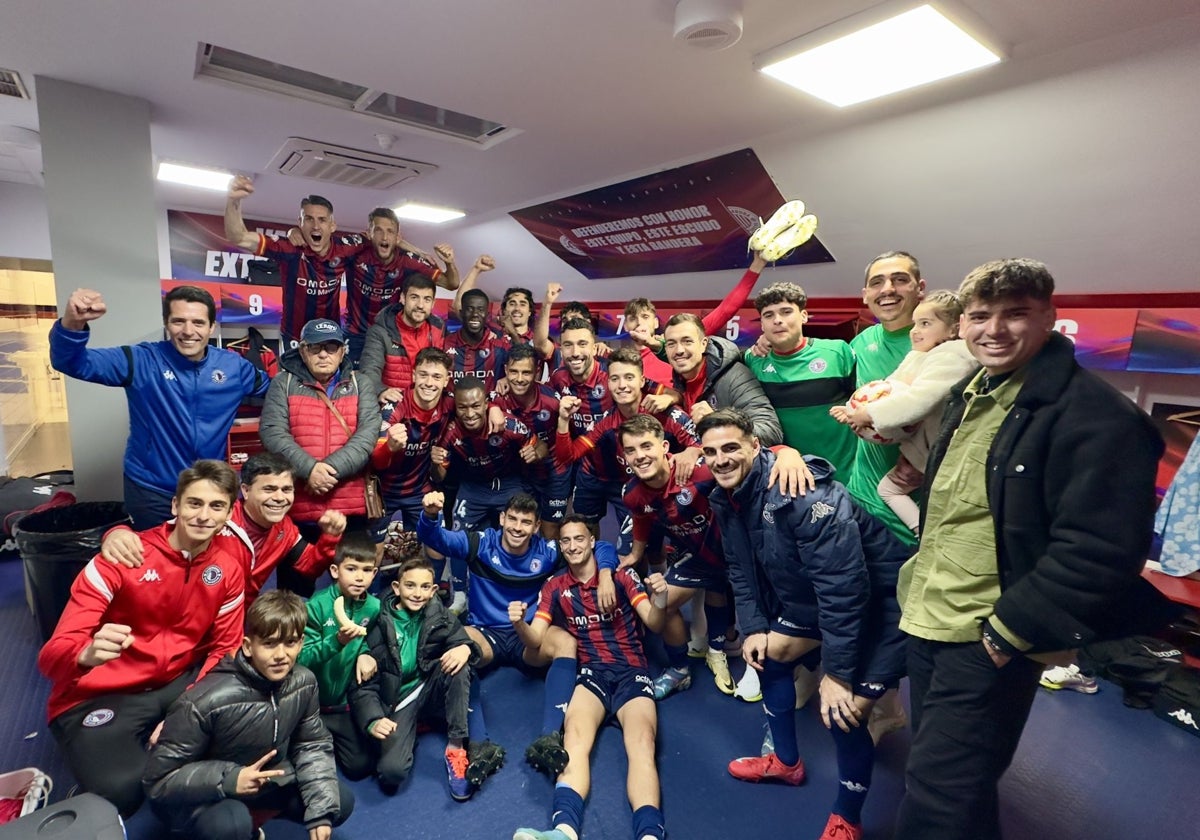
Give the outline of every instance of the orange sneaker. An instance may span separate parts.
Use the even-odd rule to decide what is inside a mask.
[[[806,777],[803,761],[799,759],[793,767],[781,763],[773,751],[764,756],[756,756],[744,757],[733,760],[728,766],[729,774],[738,779],[756,783],[766,781],[776,781],[792,785],[801,785]]]
[[[829,819],[819,840],[863,840],[863,827],[859,824],[852,824],[839,815],[832,814]]]

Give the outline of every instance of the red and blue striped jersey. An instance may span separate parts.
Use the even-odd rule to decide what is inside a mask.
[[[578,437],[570,438],[566,435],[556,435],[555,446],[555,456],[561,465],[582,459],[583,471],[601,481],[625,481],[629,473],[620,452],[619,429],[626,419],[615,409],[595,424],[591,431]],[[673,452],[699,445],[694,423],[689,416],[675,406],[664,412],[652,413],[639,410],[638,414],[650,414],[661,422]]]
[[[571,437],[577,437],[588,432],[613,409],[614,405],[608,388],[607,359],[597,357],[594,361],[590,375],[581,382],[576,382],[572,377],[567,367],[561,366],[552,371],[548,384],[560,400],[565,396],[575,396],[581,400],[582,406],[571,416]]]
[[[536,439],[525,424],[510,415],[506,415],[505,429],[489,436],[485,427],[478,432],[468,432],[457,419],[449,423],[437,444],[446,449],[450,457],[449,471],[458,476],[460,480],[474,484],[487,483],[519,473],[524,465],[519,453],[520,449],[528,443],[536,443]]]
[[[383,308],[394,300],[405,279],[412,274],[421,274],[435,281],[442,275],[441,269],[409,252],[396,251],[386,264],[381,263],[373,247],[367,247],[353,262],[347,277],[347,289],[345,326],[348,334],[364,335]]]
[[[661,527],[679,552],[687,552],[711,567],[724,570],[725,563],[721,545],[719,527],[710,507],[708,496],[716,484],[707,465],[697,465],[689,481],[684,483],[676,482],[675,463],[671,463],[669,479],[663,488],[655,490],[634,477],[623,498],[632,518],[634,541],[648,542],[656,527]]]
[[[379,439],[372,454],[372,464],[380,480],[382,494],[387,510],[394,510],[402,500],[422,495],[432,489],[430,482],[430,448],[437,442],[454,418],[454,402],[452,397],[445,395],[433,409],[425,410],[417,405],[411,391],[407,389],[398,403],[388,410],[386,406]],[[387,447],[388,429],[395,424],[402,424],[406,427],[408,438],[403,451],[393,452]]]
[[[478,376],[484,383],[489,399],[494,395],[497,381],[505,376],[504,365],[507,358],[507,346],[501,335],[489,327],[485,327],[483,335],[477,344],[470,344],[461,328],[445,338],[444,349],[453,359],[452,383],[468,375]]]
[[[534,384],[532,388],[534,398],[529,406],[524,405],[510,392],[504,395],[497,396],[493,403],[525,424],[538,439],[545,443],[549,451],[543,462],[537,465],[538,469],[531,469],[532,465],[526,465],[526,478],[534,478],[544,476],[555,469],[555,459],[554,448],[558,414],[559,402],[552,392],[545,386]]]
[[[254,254],[272,259],[279,265],[282,296],[281,333],[286,349],[290,341],[298,341],[301,330],[308,321],[319,318],[341,322],[340,301],[341,288],[351,264],[363,251],[371,249],[370,243],[358,235],[348,235],[331,241],[329,251],[321,257],[306,246],[295,246],[284,238],[259,234],[259,245]]]
[[[644,669],[648,666],[642,643],[642,625],[635,612],[636,606],[649,597],[635,570],[624,568],[613,574],[618,603],[611,612],[604,612],[599,608],[597,596],[598,575],[594,574],[588,581],[578,581],[568,570],[553,577],[542,588],[535,617],[563,627],[577,640],[577,660],[584,665],[600,663],[623,665]]]

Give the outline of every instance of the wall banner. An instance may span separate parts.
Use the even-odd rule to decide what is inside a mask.
[[[747,240],[762,219],[768,218],[785,200],[751,148],[516,211],[509,214],[546,247],[586,277],[596,279],[744,268],[747,263]],[[833,262],[834,258],[815,236],[778,264],[787,265]],[[819,217],[821,208],[810,208]]]
[[[249,282],[250,265],[254,262],[271,262],[246,253],[227,242],[224,236],[224,221],[222,216],[188,211],[167,210],[171,274],[173,278],[191,280],[210,280],[228,283]],[[289,225],[276,222],[245,219],[247,229],[254,232],[285,237]]]

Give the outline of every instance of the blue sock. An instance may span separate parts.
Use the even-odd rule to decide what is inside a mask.
[[[478,675],[473,673],[470,680],[468,703],[468,731],[470,740],[477,743],[488,740],[489,736],[482,705],[481,698],[480,681]]]
[[[854,825],[861,823],[861,811],[870,786],[875,752],[875,747],[865,722],[847,733],[835,726],[831,730],[835,742],[839,781],[838,793],[832,811]]]
[[[796,693],[793,678],[794,663],[780,663],[768,657],[765,661],[760,678],[764,706],[774,741],[777,759],[785,765],[794,766],[800,759],[796,739],[795,712]]]
[[[674,668],[681,670],[688,670],[689,666],[687,650],[687,643],[680,645],[670,645],[664,644],[668,666]]]
[[[567,705],[574,690],[576,671],[576,662],[575,658],[558,657],[553,660],[546,675],[542,730],[543,734],[556,732],[562,729]]]
[[[707,627],[708,640],[710,649],[719,651],[723,649],[726,638],[726,631],[730,623],[729,616],[729,608],[727,604],[716,606],[704,603],[704,611]]]
[[[584,805],[584,800],[576,791],[565,785],[560,783],[555,786],[551,818],[551,828],[555,828],[561,825],[567,825],[578,835],[580,830]]]
[[[657,838],[659,840],[665,839],[665,829],[663,817],[660,808],[650,805],[639,807],[633,814],[633,837],[637,840],[642,840],[647,837]]]

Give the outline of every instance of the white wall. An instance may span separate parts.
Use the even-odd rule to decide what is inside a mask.
[[[44,189],[38,186],[0,181],[0,257],[31,259],[51,259],[49,227]]]

